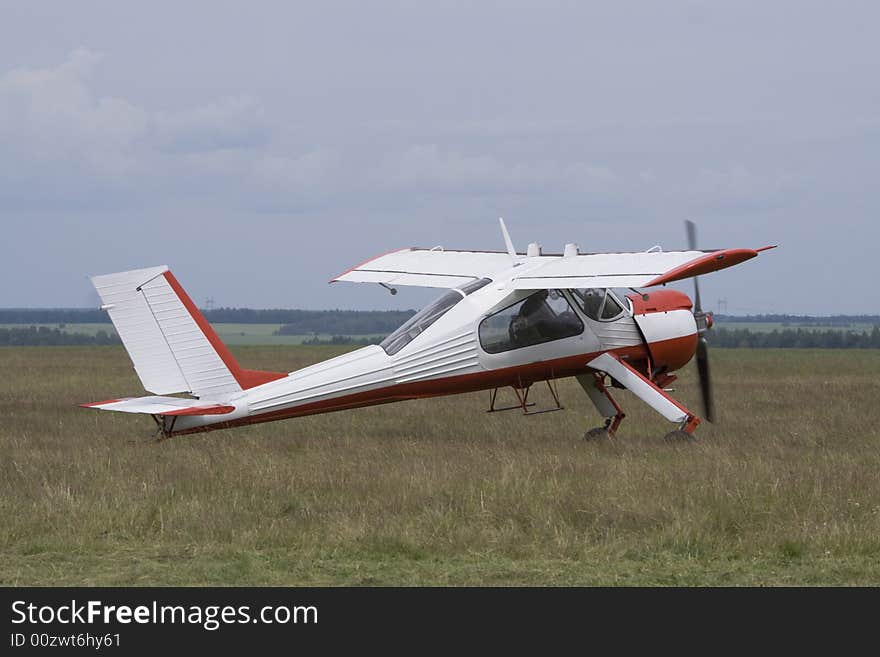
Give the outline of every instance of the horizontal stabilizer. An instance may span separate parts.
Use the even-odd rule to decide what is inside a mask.
[[[162,396],[146,396],[144,397],[113,399],[104,401],[81,404],[82,407],[131,413],[141,413],[153,415],[175,416],[198,415],[219,415],[231,413],[235,410],[235,406],[198,399],[192,399]]]

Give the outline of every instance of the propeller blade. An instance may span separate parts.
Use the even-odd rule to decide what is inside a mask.
[[[714,405],[709,363],[708,354],[708,343],[705,337],[700,337],[697,344],[696,358],[703,408],[703,415],[706,420],[710,422],[714,422]]]
[[[685,223],[689,250],[693,251],[697,250],[696,241],[696,226],[694,222],[686,219]],[[699,287],[697,277],[694,277],[694,311],[696,315],[702,312],[702,308]]]

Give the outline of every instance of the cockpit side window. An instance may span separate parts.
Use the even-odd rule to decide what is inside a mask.
[[[620,301],[610,289],[602,288],[587,288],[585,289],[575,289],[571,290],[572,295],[588,318],[598,321],[610,321],[620,316],[624,311],[624,302]]]
[[[465,297],[491,282],[490,278],[482,278],[465,284],[446,293],[419,311],[406,322],[383,340],[380,345],[389,356],[396,354]]]
[[[479,327],[479,339],[484,350],[488,353],[498,353],[568,337],[579,335],[584,329],[583,324],[559,290],[541,290],[512,305],[484,318]]]
[[[606,292],[605,300],[601,315],[601,318],[605,320],[611,320],[623,313],[623,309],[622,308],[615,298],[610,292]]]
[[[573,297],[580,304],[581,308],[586,316],[591,319],[598,320],[603,304],[605,293],[605,288],[588,288],[584,289],[576,289],[572,290]]]

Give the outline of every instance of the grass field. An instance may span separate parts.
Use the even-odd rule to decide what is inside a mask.
[[[151,443],[149,418],[77,409],[75,403],[141,393],[122,348],[0,348],[0,585],[122,585],[549,584],[717,584],[880,584],[880,351],[716,350],[713,355],[719,422],[699,427],[697,444],[669,445],[661,440],[669,426],[627,393],[617,394],[629,415],[614,443],[584,443],[579,435],[598,422],[579,389],[567,381],[559,386],[567,411],[525,418],[513,413],[485,414],[485,393],[403,403]],[[340,352],[330,347],[235,347],[244,366],[289,370]],[[687,404],[697,402],[693,373],[688,369],[675,394]]]

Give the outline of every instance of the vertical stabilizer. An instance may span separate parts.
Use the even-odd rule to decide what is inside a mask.
[[[92,281],[133,363],[135,369],[145,389],[159,395],[186,392],[215,399],[228,399],[245,389],[285,376],[285,374],[243,370],[166,266],[155,267],[93,277]]]

